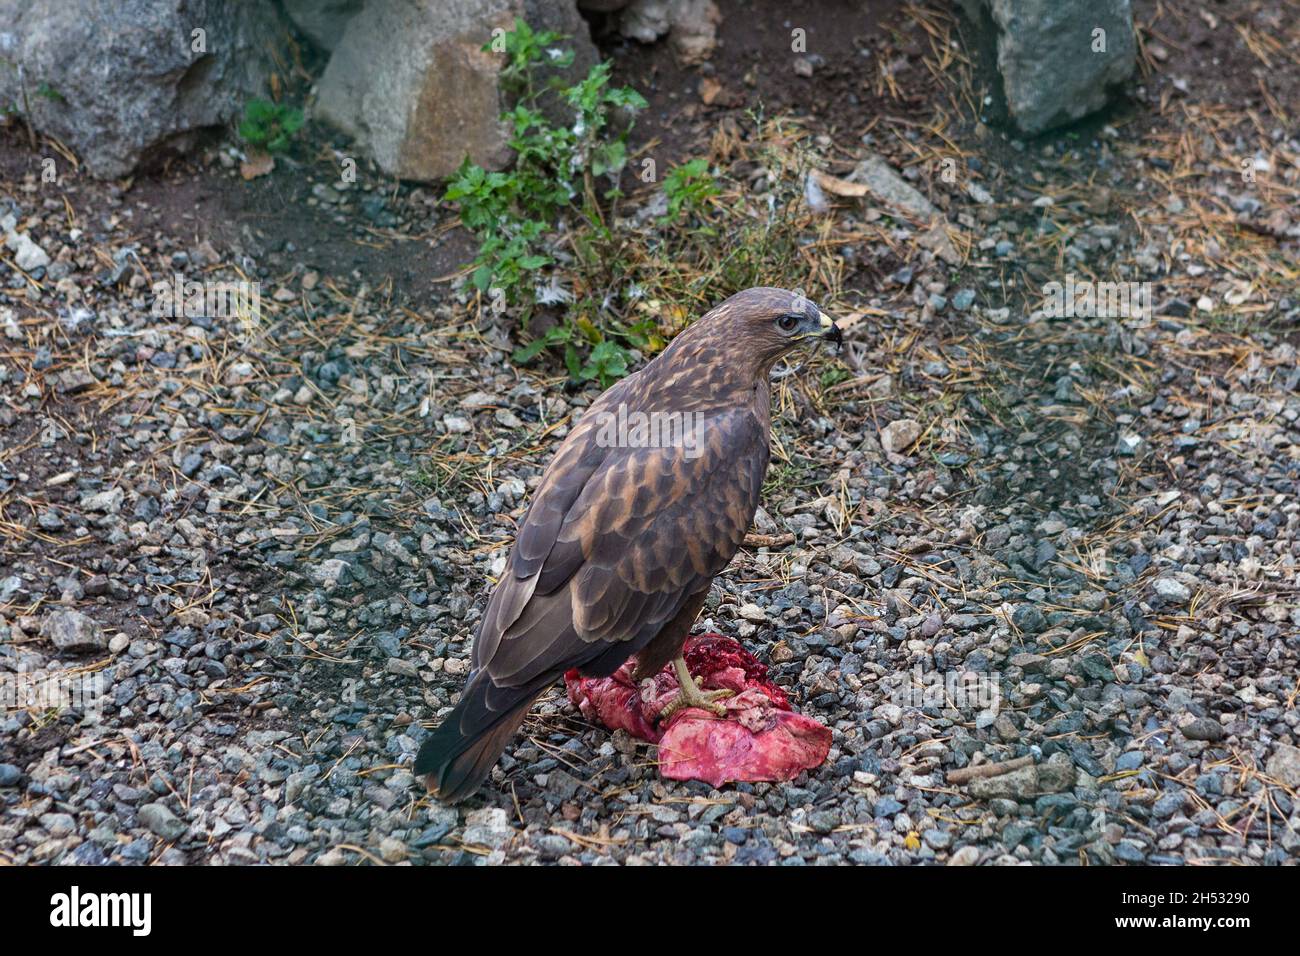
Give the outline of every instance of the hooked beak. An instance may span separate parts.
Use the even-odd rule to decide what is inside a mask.
[[[842,350],[843,342],[842,333],[840,329],[829,316],[819,311],[819,315],[821,330],[821,340],[833,344],[837,352]]]

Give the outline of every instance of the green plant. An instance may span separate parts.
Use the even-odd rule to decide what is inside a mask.
[[[504,33],[499,37],[499,47],[492,43],[487,44],[484,48],[506,53],[506,62],[501,71],[502,82],[510,92],[531,97],[535,94],[536,65],[545,61],[551,66],[564,68],[572,64],[574,56],[572,51],[560,51],[553,57],[548,51],[558,49],[556,45],[564,40],[564,36],[557,32],[535,32],[522,18],[516,18],[511,30]]]
[[[663,189],[668,202],[667,220],[677,220],[683,212],[700,212],[709,198],[719,194],[720,190],[708,170],[708,164],[705,159],[699,158],[677,166],[668,173],[664,180]]]
[[[304,118],[300,109],[260,99],[253,99],[246,104],[243,119],[239,127],[239,133],[242,139],[250,145],[264,149],[269,152],[281,152],[288,148],[292,136],[303,126]]]
[[[538,81],[539,68],[548,65],[567,66],[572,54],[551,55],[559,34],[535,32],[518,18],[512,29],[483,48],[505,53],[504,83],[519,96],[515,107],[501,117],[508,124],[515,165],[509,172],[489,172],[467,158],[448,185],[444,198],[459,203],[462,222],[479,240],[479,251],[473,263],[472,282],[479,291],[499,290],[507,303],[521,307],[525,323],[537,301],[538,271],[555,264],[546,242],[562,222],[599,230],[603,221],[600,203],[617,195],[616,187],[598,197],[596,183],[602,176],[615,179],[626,163],[626,142],[631,122],[619,129],[615,123],[618,113],[633,114],[647,104],[633,89],[610,86],[610,65],[601,62],[571,86],[553,77],[545,86]],[[570,314],[559,324],[514,353],[515,360],[524,364],[550,348],[562,353],[572,378],[607,381],[626,373],[628,356],[625,344],[634,345],[636,340]],[[566,126],[552,123],[539,106],[547,90],[573,111],[574,121]]]

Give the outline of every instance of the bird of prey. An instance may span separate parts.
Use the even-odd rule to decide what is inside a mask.
[[[590,676],[609,676],[635,653],[637,680],[652,676],[672,661],[682,693],[670,707],[694,706],[725,713],[718,700],[730,691],[700,691],[680,654],[713,580],[739,550],[756,511],[769,458],[770,416],[769,374],[775,362],[800,343],[822,339],[840,345],[840,329],[801,293],[759,286],[731,296],[678,335],[657,358],[605,391],[574,425],[543,474],[477,630],[468,680],[454,709],[421,747],[413,768],[434,795],[450,803],[476,792],[539,694],[573,667]],[[646,441],[633,429],[610,442],[610,421],[652,421],[654,415],[693,424],[695,435],[673,443]]]

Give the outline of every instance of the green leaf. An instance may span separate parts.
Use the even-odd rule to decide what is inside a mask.
[[[534,340],[525,346],[515,349],[512,355],[512,360],[517,364],[523,365],[529,363],[539,355],[549,344],[543,336]]]

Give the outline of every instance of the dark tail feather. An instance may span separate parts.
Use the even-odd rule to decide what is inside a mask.
[[[502,695],[502,689],[493,687],[484,674],[471,681],[454,710],[421,746],[414,764],[414,774],[424,777],[428,791],[446,803],[459,802],[476,792],[504,750],[541,690],[520,688],[521,699],[512,702],[510,709],[497,713],[490,712],[485,705],[487,694]]]

